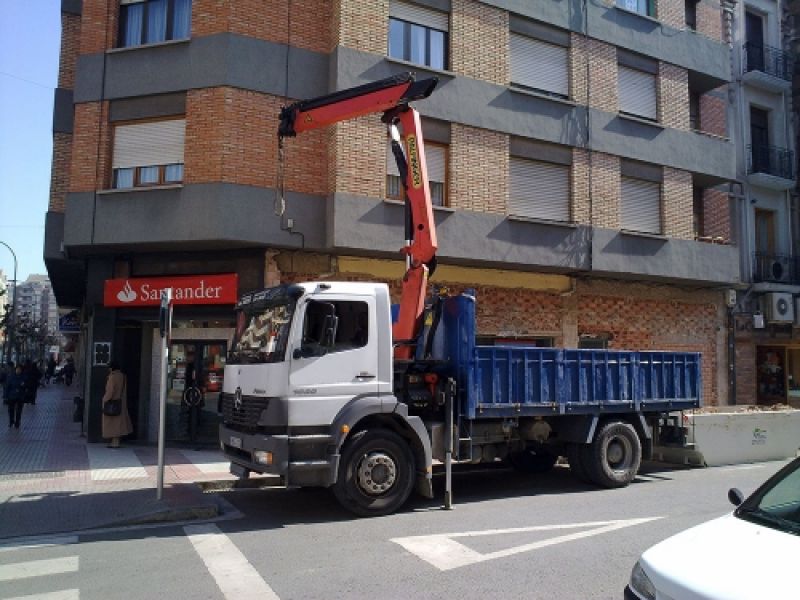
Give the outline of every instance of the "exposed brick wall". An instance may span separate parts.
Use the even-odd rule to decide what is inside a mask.
[[[576,102],[584,105],[588,103],[593,108],[608,112],[618,112],[618,91],[616,50],[614,46],[572,32],[571,36],[570,59],[570,96]]]
[[[589,187],[589,151],[581,148],[573,148],[572,156],[573,160],[571,170],[571,217],[574,222],[584,225],[589,225],[591,214]]]
[[[283,99],[269,95],[233,88],[207,88],[188,91],[187,96],[185,170],[184,179],[186,183],[214,182],[219,181],[254,186],[275,187],[278,163],[277,136],[278,115]],[[287,189],[303,193],[324,195],[328,193],[327,171],[324,166],[327,161],[327,137],[323,131],[312,131],[296,138],[285,140],[285,185]]]
[[[338,4],[338,19],[333,22],[337,44],[356,50],[385,55],[388,49],[388,26],[389,0],[371,0],[367,2],[363,0],[338,0],[333,4]]]
[[[386,126],[374,115],[368,115],[355,119],[337,124],[330,128],[331,159],[328,165],[331,187],[333,191],[380,198],[385,196],[386,178]]]
[[[71,165],[72,145],[72,135],[63,133],[55,133],[53,137],[53,148],[49,205],[48,210],[56,212],[64,212],[65,208],[66,195],[69,185],[69,178]]]
[[[721,8],[719,0],[700,0],[697,6],[697,32],[708,37],[713,40],[723,42],[722,27],[722,17]]]
[[[723,86],[714,91],[714,95],[710,94],[703,94],[700,98],[700,127],[701,131],[722,137],[727,137],[726,112],[726,104],[727,86]],[[720,93],[723,97],[719,97]]]
[[[75,113],[71,168],[69,178],[69,192],[75,192],[93,191],[108,187],[110,180],[111,131],[108,119],[109,102],[99,103],[79,103],[75,107]]]
[[[62,31],[61,32],[61,47],[58,80],[58,87],[63,88],[70,89],[74,88],[75,76],[75,70],[80,43],[81,21],[81,17],[77,15],[73,15],[62,13],[61,18]]]
[[[757,398],[756,345],[751,342],[744,342],[737,339],[735,346],[736,397],[736,404],[755,404]]]
[[[471,127],[456,123],[451,123],[450,172],[450,206],[466,210],[505,214],[508,194],[509,162],[509,136],[502,133]]]
[[[618,156],[593,151],[591,158],[591,190],[592,214],[593,226],[612,229],[620,229],[620,196],[621,192],[620,169],[620,160]]]
[[[703,195],[703,228],[704,236],[716,239],[721,237],[721,241],[728,242],[732,241],[731,216],[730,204],[728,194],[722,191],[711,189],[705,189]]]
[[[452,6],[451,22],[450,26],[451,70],[457,74],[503,85],[508,83],[510,77],[509,68],[509,13],[505,11],[474,0],[453,0]]]
[[[291,18],[288,14],[289,4],[288,0],[271,0],[267,3],[262,0],[240,0],[221,2],[217,0],[194,0],[192,10],[192,35],[197,37],[216,33],[229,32],[284,44],[288,42],[295,46],[319,52],[329,52],[331,47],[331,32],[330,24],[334,2],[314,2],[310,0],[293,0],[292,5]]]
[[[109,0],[83,0],[81,26],[80,54],[88,54],[102,52],[115,46],[118,17],[118,4]]]
[[[688,70],[660,61],[657,80],[659,121],[666,127],[687,131],[690,129],[689,122],[689,103]]]
[[[663,233],[669,237],[690,240],[694,240],[692,177],[690,172],[669,167],[663,167]]]
[[[674,28],[681,29],[685,28],[685,13],[684,2],[677,0],[656,0],[656,18],[661,22]]]
[[[576,102],[585,105],[587,102],[587,78],[588,74],[587,69],[587,56],[586,47],[588,43],[587,39],[582,35],[573,32],[570,35],[571,44],[569,50],[569,78],[570,98]]]

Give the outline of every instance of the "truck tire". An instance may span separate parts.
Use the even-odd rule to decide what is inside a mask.
[[[558,459],[558,455],[542,450],[537,451],[528,449],[520,452],[513,452],[508,455],[508,460],[515,469],[524,473],[546,473],[552,469]]]
[[[597,433],[593,441],[589,444],[580,449],[581,463],[591,481],[599,486],[607,488],[614,488],[625,487],[635,478],[641,462],[642,452],[640,440],[633,426],[627,422],[617,421],[612,421],[604,424]]]
[[[583,444],[571,443],[566,444],[566,452],[570,470],[577,479],[585,483],[591,483],[591,480],[583,464],[582,451]]]
[[[371,429],[357,432],[346,442],[342,452],[337,481],[333,488],[334,495],[343,507],[359,516],[368,517],[391,514],[401,507],[407,500],[413,487],[415,470],[414,457],[407,442],[397,434],[387,429]]]

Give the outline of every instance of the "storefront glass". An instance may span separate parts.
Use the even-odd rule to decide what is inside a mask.
[[[787,399],[786,385],[787,381],[786,368],[786,348],[778,346],[757,346],[756,353],[757,383],[757,395],[759,404],[767,404],[786,403]]]
[[[788,396],[788,403],[793,406],[800,406],[800,348],[787,348],[787,374]]]
[[[167,382],[167,403],[166,434],[167,440],[203,443],[216,443],[219,422],[218,409],[218,400],[222,387],[227,347],[227,341],[172,341],[169,350],[169,366]]]

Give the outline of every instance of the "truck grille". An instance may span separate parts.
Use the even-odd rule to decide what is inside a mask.
[[[222,394],[222,404],[223,422],[225,425],[250,430],[255,430],[262,412],[267,408],[270,400],[269,398],[244,396],[241,399],[241,405],[238,409],[235,405],[234,395],[230,394]]]

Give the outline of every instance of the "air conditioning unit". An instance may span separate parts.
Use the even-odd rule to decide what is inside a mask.
[[[767,264],[769,270],[766,277],[767,281],[780,282],[790,281],[792,271],[792,259],[789,257],[776,257]]]
[[[765,302],[765,311],[768,322],[775,323],[785,323],[794,321],[794,301],[791,293],[769,293],[764,296]]]

